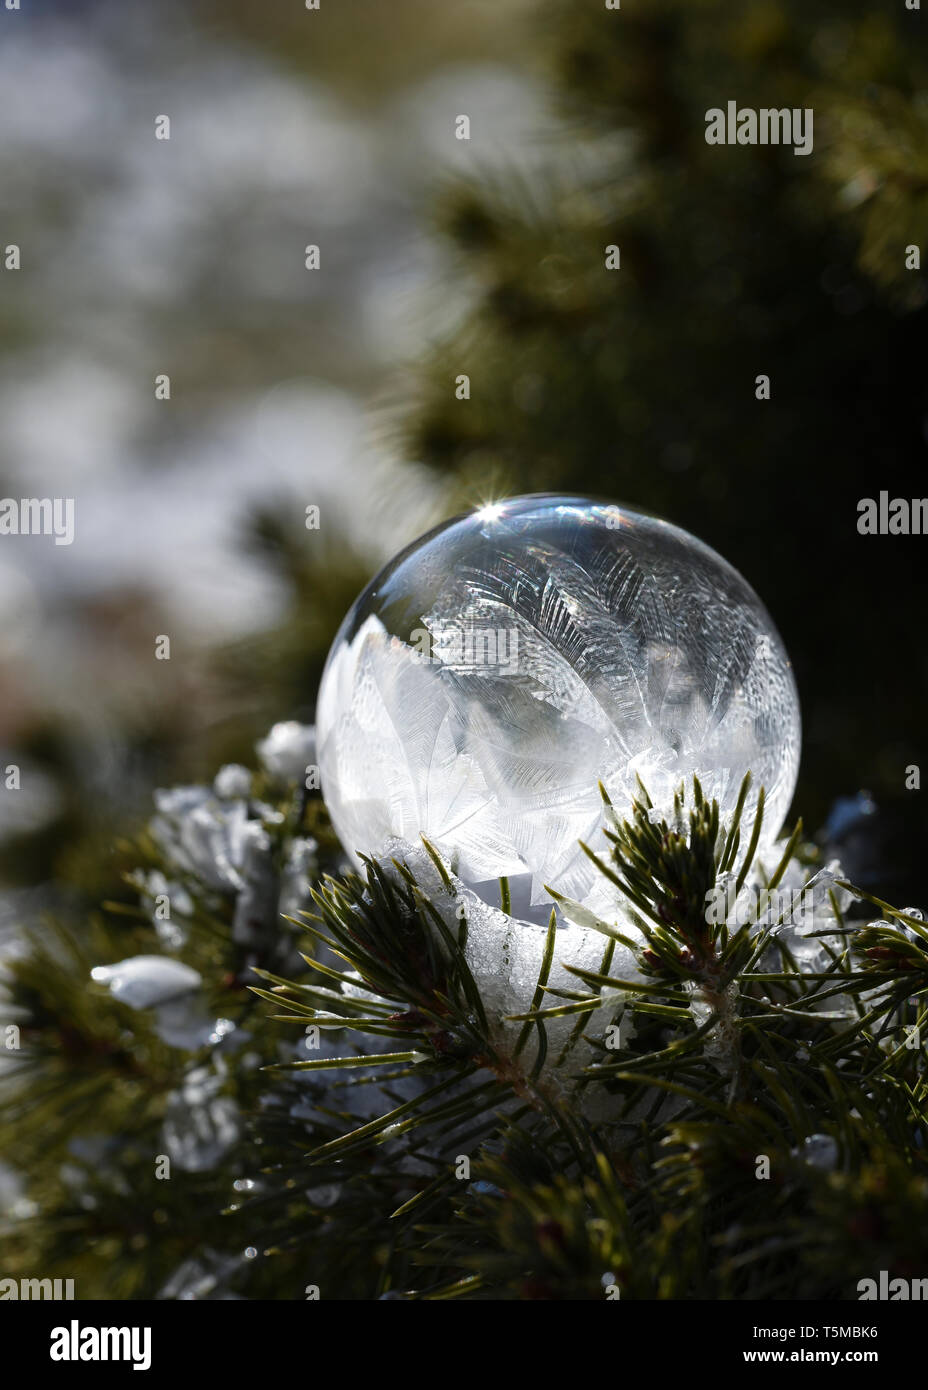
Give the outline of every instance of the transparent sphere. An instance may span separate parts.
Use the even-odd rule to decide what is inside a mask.
[[[320,689],[316,721],[323,792],[336,831],[349,854],[377,853],[393,839],[433,841],[464,880],[475,886],[505,876],[531,875],[531,902],[544,901],[543,883],[582,900],[598,874],[577,843],[594,841],[603,816],[598,781],[603,781],[620,816],[629,811],[639,775],[658,810],[670,812],[675,787],[697,774],[707,795],[718,798],[723,818],[733,810],[745,771],[754,774],[748,815],[761,785],[766,788],[765,844],[776,837],[791,801],[798,769],[800,728],[797,694],[787,654],[766,610],[743,578],[715,552],[682,530],[658,518],[587,499],[539,495],[508,500],[439,526],[395,557],[358,598],[333,642]]]

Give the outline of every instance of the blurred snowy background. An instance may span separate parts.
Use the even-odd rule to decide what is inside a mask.
[[[22,790],[0,792],[0,875],[23,891],[54,878],[88,905],[101,886],[91,850],[147,812],[151,786],[211,774],[218,756],[250,757],[251,741],[276,718],[309,717],[325,649],[354,590],[382,561],[442,514],[441,481],[394,451],[390,419],[402,401],[403,369],[458,310],[466,293],[429,234],[430,200],[448,175],[530,167],[551,122],[532,74],[517,67],[526,0],[474,0],[455,6],[423,0],[326,0],[316,13],[294,0],[140,4],[62,0],[0,13],[0,243],[21,246],[22,269],[0,271],[0,496],[75,497],[76,539],[70,548],[39,537],[0,539],[0,765],[20,765]],[[469,142],[454,140],[455,116],[480,112]],[[155,636],[171,635],[172,661],[154,661]],[[321,246],[321,270],[304,268],[306,244]],[[154,398],[157,374],[171,376],[171,401]],[[304,529],[308,504],[321,507],[321,531]],[[155,140],[157,116],[171,117],[171,140]]]

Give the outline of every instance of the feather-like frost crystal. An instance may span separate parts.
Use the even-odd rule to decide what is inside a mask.
[[[712,549],[666,521],[621,507],[573,497],[531,496],[507,501],[441,525],[398,555],[359,596],[334,640],[320,689],[316,726],[323,792],[336,830],[348,854],[376,853],[392,839],[414,842],[423,834],[441,850],[462,880],[477,885],[506,876],[530,876],[532,903],[544,901],[544,882],[581,901],[591,892],[597,872],[577,843],[594,841],[603,815],[598,782],[602,779],[620,817],[630,810],[639,775],[659,812],[671,813],[674,788],[697,775],[708,798],[718,798],[723,819],[733,810],[745,772],[754,774],[746,815],[751,816],[759,786],[766,787],[765,843],[777,835],[793,795],[801,743],[798,699],[787,653],[765,608],[745,580]]]

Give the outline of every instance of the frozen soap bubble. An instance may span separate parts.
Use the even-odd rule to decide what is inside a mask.
[[[670,810],[675,787],[696,774],[725,817],[733,811],[744,773],[754,774],[748,816],[761,784],[766,788],[765,844],[778,833],[793,794],[799,759],[800,717],[790,662],[769,615],[746,581],[714,551],[679,528],[652,516],[578,497],[535,495],[508,500],[438,526],[395,557],[356,600],[332,645],[320,689],[316,720],[322,788],[335,829],[349,854],[376,853],[390,840],[431,839],[465,881],[476,886],[507,876],[530,875],[532,903],[544,901],[544,882],[581,901],[598,875],[577,843],[593,839],[603,816],[598,780],[604,781],[620,817],[629,811],[639,775],[658,809]]]

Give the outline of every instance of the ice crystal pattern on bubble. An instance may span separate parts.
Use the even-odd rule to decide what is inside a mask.
[[[393,836],[413,842],[423,833],[445,853],[463,879],[474,884],[530,873],[534,902],[542,900],[544,881],[581,900],[593,886],[595,870],[577,844],[595,839],[603,811],[597,783],[602,778],[620,815],[629,810],[639,774],[658,808],[670,810],[673,788],[695,773],[725,814],[732,810],[745,771],[767,790],[766,840],[779,830],[794,789],[799,753],[799,706],[787,655],[764,607],[743,578],[717,554],[685,532],[656,518],[580,498],[527,497],[494,506],[441,526],[395,558],[358,599],[333,644],[320,691],[317,721],[323,791],[336,829],[349,854],[374,853]]]

